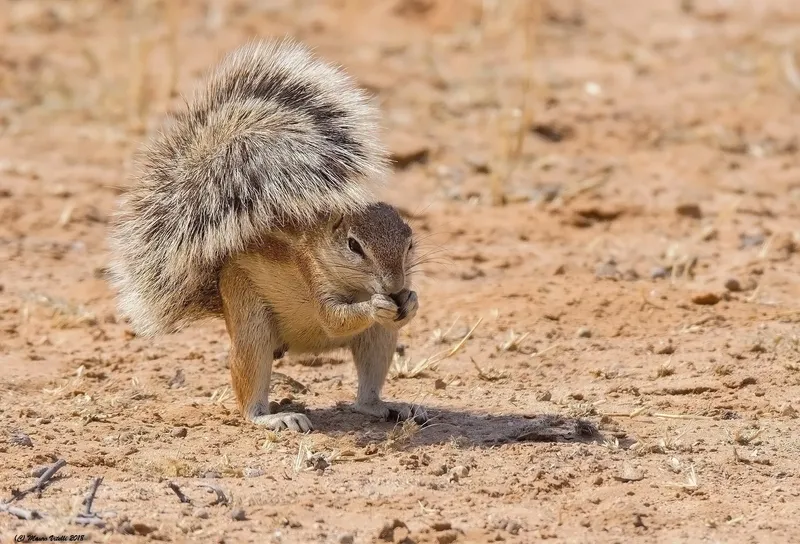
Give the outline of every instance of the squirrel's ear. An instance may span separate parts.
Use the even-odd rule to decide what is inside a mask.
[[[341,225],[343,221],[344,215],[339,215],[334,217],[333,220],[331,229],[332,231],[336,231]]]

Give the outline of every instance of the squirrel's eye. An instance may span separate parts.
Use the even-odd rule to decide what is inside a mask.
[[[348,237],[348,247],[352,252],[357,254],[363,257],[365,256],[364,252],[361,246],[357,240],[352,237]]]
[[[407,251],[411,251],[414,245],[413,241],[414,240],[410,241],[408,246]]]

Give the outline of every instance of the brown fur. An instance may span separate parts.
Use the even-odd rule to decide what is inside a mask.
[[[252,421],[276,428],[311,429],[311,423],[301,414],[269,414],[268,390],[274,353],[286,349],[293,352],[319,353],[337,348],[350,347],[360,377],[356,408],[368,414],[385,417],[393,411],[408,417],[418,415],[407,407],[391,408],[379,399],[397,341],[397,330],[415,316],[417,300],[410,288],[409,260],[413,258],[410,229],[391,206],[376,202],[363,213],[336,218],[312,230],[263,237],[260,243],[226,261],[219,283],[224,315],[232,343],[230,363],[233,388],[242,413]],[[365,256],[355,255],[349,246],[348,240],[358,233]],[[402,305],[399,309],[389,296],[398,292],[404,293]]]
[[[413,318],[417,308],[416,294],[410,291],[411,230],[391,205],[372,202],[371,191],[383,178],[387,155],[380,141],[376,109],[344,72],[318,59],[300,44],[285,41],[253,43],[233,52],[216,67],[183,111],[173,116],[139,156],[139,177],[122,201],[112,226],[112,282],[119,292],[120,309],[140,335],[171,332],[200,317],[223,315],[231,341],[230,368],[233,388],[242,413],[253,422],[273,428],[311,429],[307,416],[299,414],[270,414],[268,396],[273,358],[287,351],[315,353],[350,346],[360,378],[356,409],[384,418],[394,411],[406,416],[412,413],[408,407],[390,408],[379,399],[397,339],[397,330]]]

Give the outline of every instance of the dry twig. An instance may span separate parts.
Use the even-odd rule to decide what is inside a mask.
[[[20,519],[29,520],[43,519],[44,515],[40,512],[36,510],[28,510],[23,508],[10,505],[11,504],[0,503],[0,511],[6,512]]]
[[[168,482],[168,486],[176,495],[181,503],[191,504],[191,500],[184,494],[177,484],[173,482]]]
[[[17,490],[12,490],[13,497],[8,501],[8,503],[20,500],[32,492],[36,492],[39,497],[48,483],[56,473],[59,470],[64,467],[67,463],[64,459],[59,459],[42,474],[36,484],[27,489],[21,491]]]

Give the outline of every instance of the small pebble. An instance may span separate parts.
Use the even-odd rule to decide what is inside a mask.
[[[342,535],[341,535],[338,540],[340,544],[353,544],[354,542],[354,535],[350,534],[351,533],[347,533]]]
[[[47,466],[39,466],[41,467],[36,467],[32,469],[31,468],[30,475],[31,477],[35,477],[37,478],[41,476],[46,472],[49,467]]]
[[[434,384],[435,389],[440,390],[441,390],[445,389],[447,385],[445,381],[440,378],[437,378]]]
[[[243,521],[247,519],[245,511],[241,508],[236,508],[238,509],[234,509],[231,515],[232,519],[236,521]]]
[[[692,296],[691,300],[694,304],[703,305],[713,305],[717,304],[720,300],[720,296],[715,293],[711,292],[701,292],[703,293],[698,293]]]
[[[10,443],[14,445],[33,447],[33,443],[29,435],[22,432],[17,432],[12,434],[9,440]]]
[[[702,230],[701,236],[701,240],[706,241],[710,241],[715,240],[718,236],[718,231],[714,226],[709,226]]]
[[[261,477],[264,473],[263,469],[258,468],[246,467],[243,471],[244,477],[249,478]]]
[[[750,247],[760,246],[766,241],[766,236],[762,233],[754,233],[752,234],[740,234],[739,238],[740,242],[739,249],[744,249]]]
[[[199,509],[195,509],[192,513],[192,516],[199,519],[208,519],[209,515],[208,511],[202,508],[197,508]]]
[[[792,405],[788,404],[787,405],[783,407],[781,411],[781,415],[785,417],[796,418],[798,417],[798,411]]]
[[[438,521],[440,522],[435,522],[431,524],[431,528],[435,531],[444,531],[449,530],[452,528],[452,524],[448,521]]]
[[[469,467],[462,465],[458,465],[460,466],[456,466],[451,470],[451,474],[456,474],[460,477],[462,478],[468,476],[469,472]]]
[[[675,347],[669,339],[666,342],[662,341],[654,348],[654,353],[662,355],[669,355],[675,353]]]
[[[627,482],[639,481],[644,479],[644,475],[630,464],[626,462],[623,465],[622,474],[614,477],[616,479],[620,481]]]
[[[740,292],[742,289],[740,282],[734,278],[730,278],[725,281],[724,287],[731,292]]]
[[[664,267],[658,266],[651,269],[650,275],[652,279],[664,279],[668,277],[670,273],[670,270]]]
[[[684,217],[688,217],[694,219],[701,219],[703,214],[701,209],[699,205],[695,203],[684,203],[676,206],[676,213]]]
[[[537,401],[542,402],[546,402],[551,400],[552,398],[552,393],[549,391],[541,391],[536,393],[535,398]]]
[[[595,269],[595,276],[599,279],[618,279],[620,275],[616,261],[612,259],[604,262],[597,265]]]
[[[171,433],[173,437],[179,438],[183,438],[187,436],[187,432],[188,432],[186,427],[175,427],[177,428],[173,428]]]
[[[454,542],[458,539],[458,533],[453,530],[448,530],[448,531],[441,533],[436,536],[436,540],[438,544],[450,544]]]
[[[589,338],[593,335],[590,329],[586,327],[580,327],[575,335],[579,338]]]

